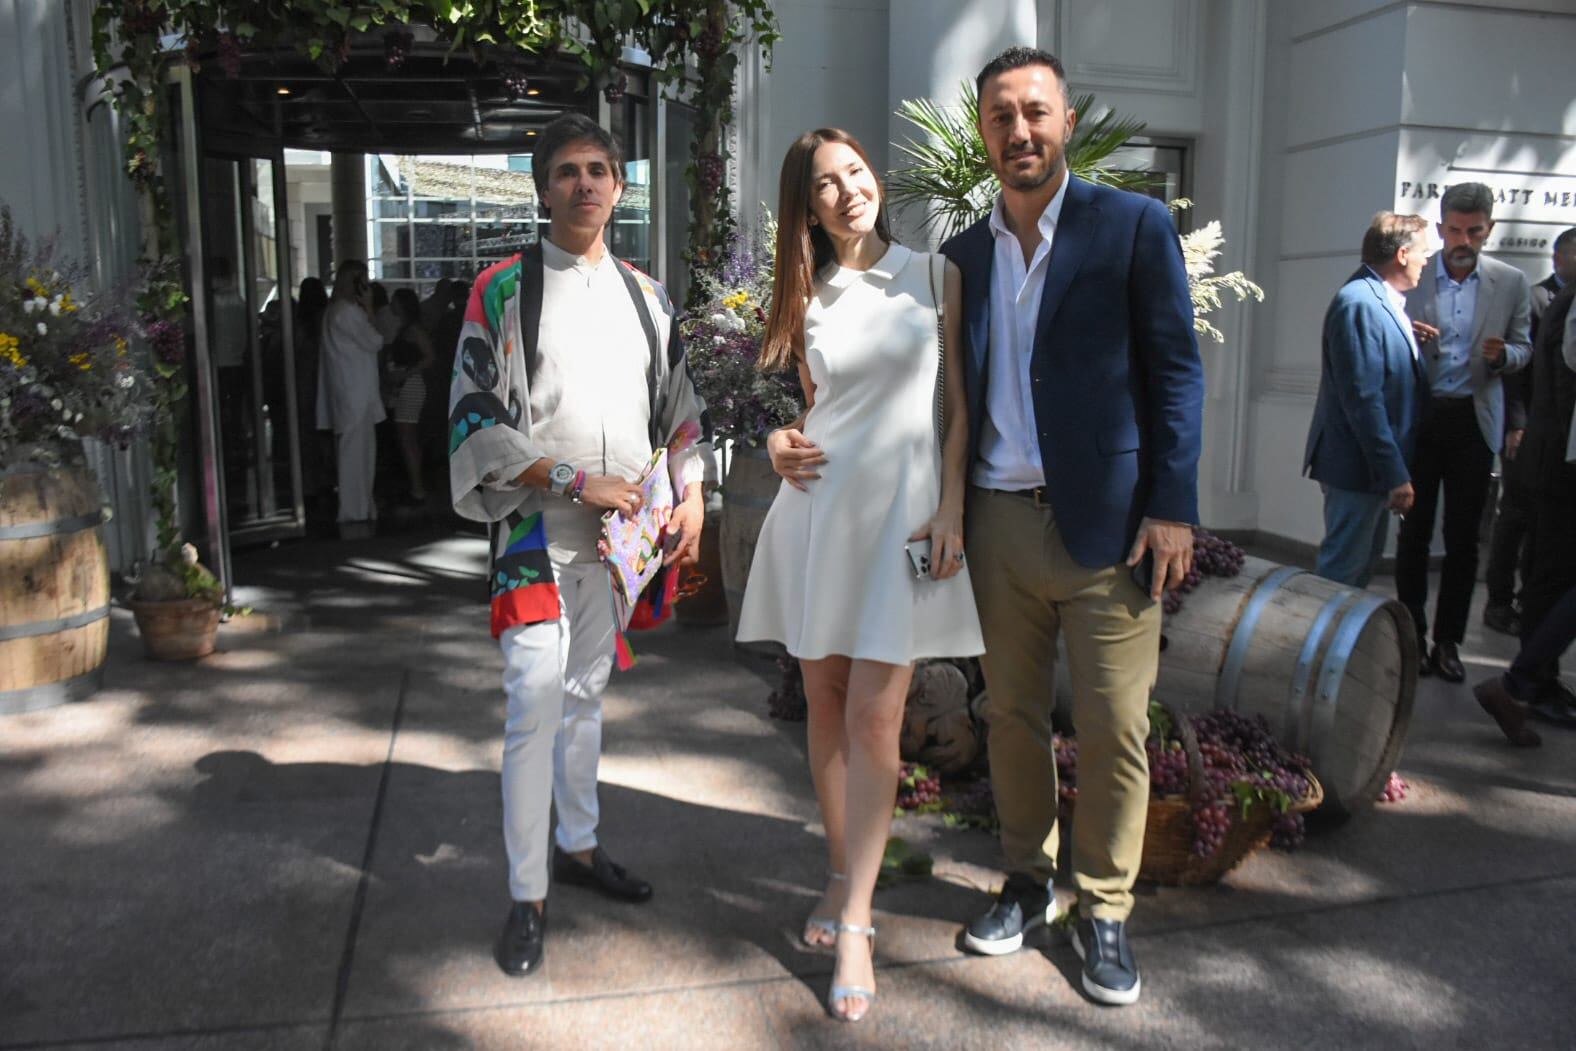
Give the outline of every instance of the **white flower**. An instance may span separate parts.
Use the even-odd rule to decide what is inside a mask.
[[[198,553],[196,548],[189,542],[183,544],[180,551],[182,561],[188,565],[196,565],[198,561]]]
[[[46,335],[48,331],[47,325],[43,322],[39,322],[36,327],[37,333],[41,336]]]
[[[58,317],[61,311],[61,299],[58,295],[56,298],[48,303],[48,309],[51,315]]]
[[[31,314],[36,308],[36,300],[32,298],[27,298],[22,301],[22,307],[25,314]]]

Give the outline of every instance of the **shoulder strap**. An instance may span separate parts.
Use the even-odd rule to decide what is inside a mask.
[[[944,321],[945,309],[945,256],[936,253],[929,256],[929,267],[930,281],[937,321],[937,372],[934,397],[934,412],[938,449],[944,445],[945,425],[945,365],[947,352]]]
[[[539,357],[539,333],[543,300],[543,257],[540,242],[532,242],[521,249],[521,272],[519,321],[521,329],[520,340],[528,388],[533,385]]]
[[[615,258],[615,264],[633,301],[648,343],[649,353],[647,367],[648,396],[649,402],[648,426],[652,448],[656,449],[662,446],[657,398],[657,380],[656,373],[660,344],[655,324],[648,301],[637,280],[631,267],[622,260]]]

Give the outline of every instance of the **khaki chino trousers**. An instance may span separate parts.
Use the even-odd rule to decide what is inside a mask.
[[[1057,776],[1051,739],[1058,632],[1065,638],[1078,743],[1078,798],[1071,834],[1071,871],[1083,915],[1124,921],[1133,907],[1132,889],[1139,868],[1149,794],[1147,759],[1148,703],[1158,668],[1161,609],[1135,585],[1125,564],[1091,570],[1078,564],[1067,551],[1050,508],[1031,496],[972,487],[966,525],[969,564],[986,650],[981,662],[990,697],[989,761],[1007,868],[1049,883],[1056,870],[1059,841]]]

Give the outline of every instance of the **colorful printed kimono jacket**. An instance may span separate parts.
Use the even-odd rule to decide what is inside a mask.
[[[539,245],[531,245],[514,257],[484,270],[474,282],[457,348],[449,402],[449,454],[451,493],[455,511],[466,518],[491,523],[491,630],[495,639],[511,626],[559,619],[560,604],[541,513],[529,509],[540,490],[517,483],[519,476],[544,455],[532,439],[529,392],[536,369],[543,289],[543,258]],[[711,466],[709,420],[688,373],[675,309],[661,285],[621,260],[614,260],[636,307],[651,352],[647,371],[652,449],[670,444],[669,469],[676,494],[690,483],[704,481]],[[681,432],[700,435],[698,442],[674,442]]]

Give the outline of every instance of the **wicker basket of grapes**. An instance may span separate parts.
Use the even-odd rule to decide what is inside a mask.
[[[1179,716],[1160,703],[1151,703],[1151,733],[1147,744],[1151,789],[1139,879],[1169,885],[1214,884],[1254,851],[1272,842],[1289,849],[1301,843],[1304,814],[1320,806],[1324,792],[1305,759],[1288,751],[1276,742],[1264,720],[1225,710]],[[1077,738],[1059,736],[1055,742],[1062,813],[1071,820],[1076,809]]]

